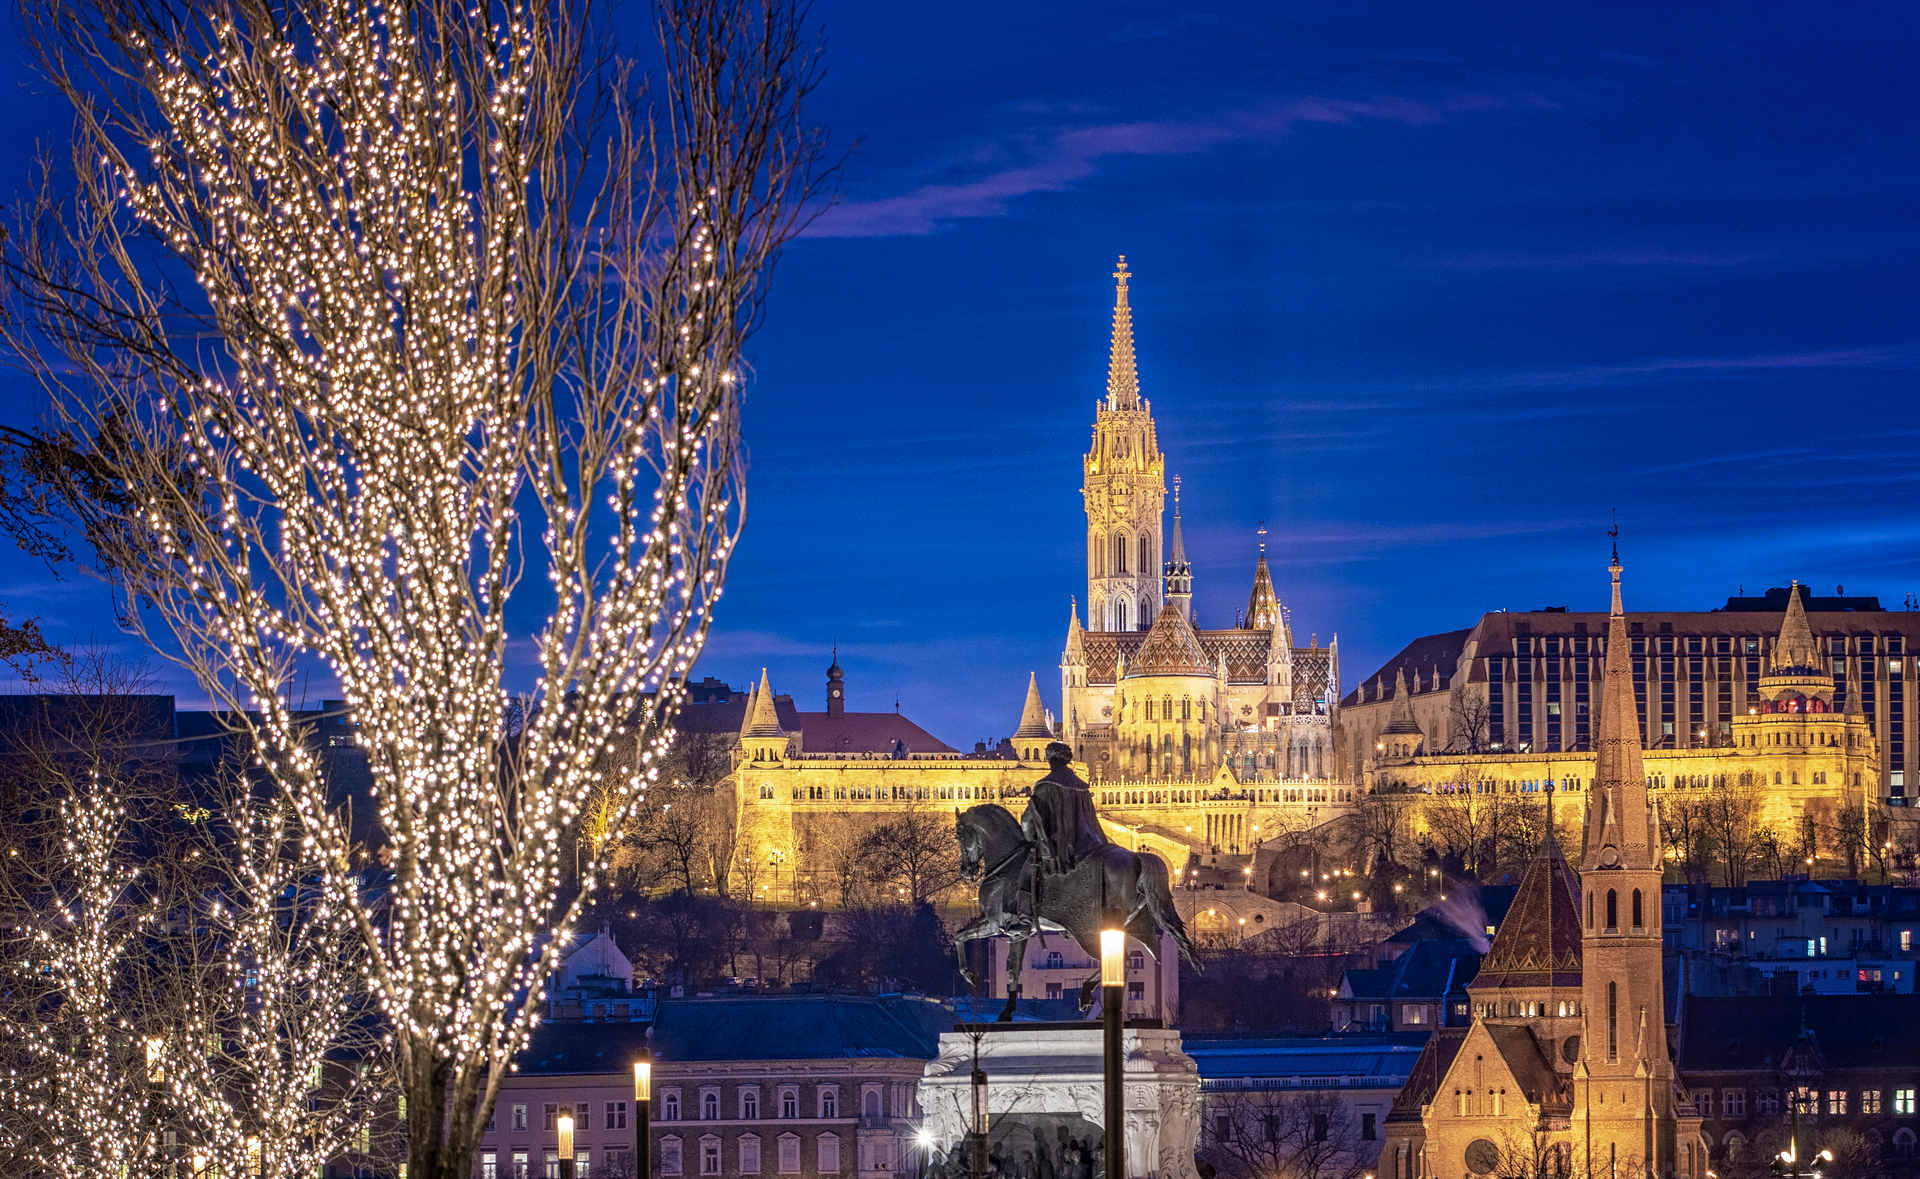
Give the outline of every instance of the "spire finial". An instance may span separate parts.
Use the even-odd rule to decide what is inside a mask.
[[[1256,534],[1258,538],[1258,549],[1259,555],[1263,560],[1266,554],[1268,530],[1263,519],[1256,529]]]
[[[1107,393],[1109,409],[1132,409],[1138,407],[1139,391],[1130,310],[1128,302],[1128,283],[1131,276],[1124,255],[1120,255],[1117,268],[1112,275],[1116,281],[1116,293],[1113,313]]]
[[[1611,592],[1610,615],[1615,616],[1623,615],[1620,578],[1623,568],[1620,561],[1618,549],[1618,541],[1619,531],[1616,511],[1614,521],[1608,531],[1612,546],[1609,568],[1611,580]]]
[[[1182,478],[1179,474],[1175,474],[1172,479],[1173,485],[1175,515],[1177,519],[1180,514],[1181,490]]]

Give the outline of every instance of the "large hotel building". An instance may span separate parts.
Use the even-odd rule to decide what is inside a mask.
[[[1403,682],[1424,754],[1532,754],[1591,751],[1608,616],[1551,607],[1534,611],[1486,613],[1469,629],[1425,636],[1410,643],[1342,701],[1342,760],[1358,779],[1394,755],[1395,700]],[[1787,609],[1790,589],[1779,586],[1760,596],[1731,596],[1718,610],[1635,613],[1627,618],[1633,685],[1649,751],[1725,748],[1735,744],[1735,718],[1763,707],[1760,680],[1771,664]],[[1799,591],[1819,656],[1833,677],[1832,711],[1865,716],[1878,745],[1878,798],[1901,807],[1917,794],[1920,753],[1913,742],[1920,694],[1920,612],[1885,610],[1876,597],[1814,594]]]

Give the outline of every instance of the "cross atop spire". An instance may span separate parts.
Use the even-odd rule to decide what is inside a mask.
[[[1266,539],[1268,531],[1263,520],[1256,529],[1256,534],[1258,538],[1258,544],[1259,556],[1263,558],[1266,554]]]
[[[1620,579],[1623,568],[1620,562],[1617,542],[1619,531],[1616,519],[1607,532],[1612,541],[1612,548],[1609,569],[1611,580],[1611,593],[1610,616],[1615,617],[1623,616],[1623,610]]]
[[[1130,308],[1128,302],[1128,281],[1132,275],[1122,254],[1112,276],[1116,281],[1116,295],[1113,316],[1107,389],[1109,407],[1113,409],[1136,409],[1140,400]]]

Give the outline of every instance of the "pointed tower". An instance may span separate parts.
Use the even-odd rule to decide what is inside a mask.
[[[1272,630],[1280,618],[1281,612],[1274,588],[1267,559],[1267,530],[1263,524],[1257,529],[1258,543],[1258,558],[1243,627],[1250,630]]]
[[[1174,510],[1171,546],[1168,559],[1163,569],[1166,600],[1177,607],[1185,618],[1191,623],[1192,569],[1185,552],[1182,526],[1180,502],[1181,478],[1177,475],[1173,478]]]
[[[767,672],[763,667],[761,680],[754,692],[742,733],[742,741],[748,757],[755,762],[770,762],[782,760],[787,750],[788,736],[780,724]]]
[[[829,717],[841,717],[844,712],[844,672],[837,660],[837,644],[833,650],[832,660],[827,671],[827,699],[826,710]]]
[[[1413,710],[1412,695],[1403,666],[1397,670],[1394,694],[1388,723],[1382,733],[1381,742],[1385,746],[1384,755],[1394,758],[1405,758],[1420,753],[1425,736],[1417,721]]]
[[[1019,760],[1045,763],[1045,747],[1054,737],[1038,690],[1036,676],[1031,671],[1018,727],[1012,737],[1012,743]]]
[[[1087,684],[1087,673],[1085,645],[1077,610],[1077,601],[1070,599],[1069,626],[1060,665],[1061,675],[1061,739],[1078,750],[1080,737],[1080,703]]]
[[[1098,401],[1091,445],[1083,460],[1083,499],[1087,522],[1089,629],[1095,631],[1147,630],[1162,605],[1162,522],[1166,489],[1164,456],[1159,451],[1150,402],[1140,396],[1127,285],[1131,277],[1123,255],[1114,274],[1116,289],[1106,398]]]
[[[1582,912],[1582,1005],[1585,1027],[1575,1072],[1574,1147],[1597,1179],[1640,1179],[1678,1171],[1675,1079],[1667,1049],[1661,942],[1661,845],[1656,836],[1657,816],[1648,796],[1631,668],[1630,643],[1622,603],[1617,543],[1610,564],[1611,598],[1594,774],[1587,795],[1581,866]]]
[[[1579,916],[1579,883],[1563,854],[1553,827],[1552,801],[1554,782],[1546,781],[1546,829],[1469,990],[1477,1016],[1490,1022],[1521,1023],[1533,1031],[1547,1063],[1562,1075],[1572,1070],[1579,1051],[1583,932]]]

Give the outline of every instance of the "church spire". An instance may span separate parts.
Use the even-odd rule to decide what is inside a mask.
[[[1169,556],[1164,568],[1165,593],[1168,604],[1177,606],[1185,617],[1191,620],[1192,566],[1185,555],[1180,501],[1181,477],[1177,475],[1173,477],[1174,509],[1172,537]]]
[[[1111,275],[1116,281],[1116,292],[1113,316],[1107,389],[1109,407],[1115,409],[1137,409],[1140,399],[1134,348],[1131,314],[1128,302],[1128,281],[1131,276],[1124,255],[1120,255],[1116,271]]]
[[[1596,761],[1584,839],[1583,869],[1648,866],[1657,852],[1650,838],[1650,812],[1642,750],[1642,734],[1633,683],[1631,645],[1621,597],[1621,567],[1616,540],[1610,565],[1611,601],[1605,656],[1599,730],[1595,747]]]
[[[1245,629],[1260,630],[1272,630],[1280,619],[1280,611],[1266,554],[1268,532],[1263,521],[1256,531],[1258,539],[1258,557],[1244,623]]]

